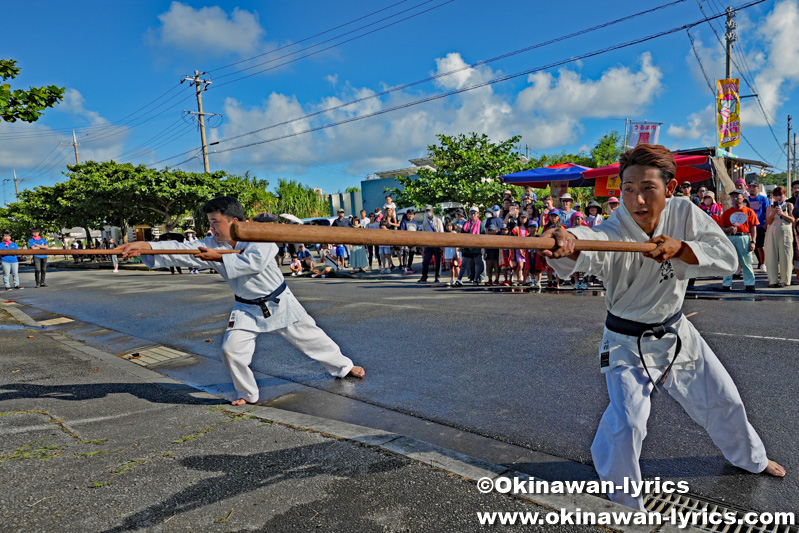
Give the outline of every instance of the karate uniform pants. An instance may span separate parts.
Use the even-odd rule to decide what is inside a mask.
[[[793,257],[793,239],[791,223],[781,218],[774,221],[767,229],[765,239],[765,261],[768,266],[767,273],[770,286],[781,282],[782,284],[789,285],[791,277],[791,269]]]
[[[769,463],[763,443],[749,422],[737,388],[724,367],[704,340],[698,337],[700,354],[695,370],[673,368],[663,388],[680,404],[694,421],[705,429],[728,461],[738,467],[753,473],[762,472]],[[595,468],[603,481],[611,481],[618,487],[623,486],[625,477],[639,483],[642,479],[639,461],[642,443],[647,433],[647,422],[650,412],[650,397],[652,386],[643,368],[623,364],[605,373],[610,400],[610,404],[604,413],[591,448]],[[617,492],[608,495],[612,501],[644,511],[643,498]],[[659,371],[650,368],[653,378],[658,379]]]
[[[749,246],[751,239],[749,234],[737,234],[728,236],[738,255],[739,263],[742,269],[743,279],[745,286],[755,286],[755,277],[752,265],[752,254],[749,250]],[[723,286],[728,287],[732,287],[733,275],[723,277]]]
[[[287,327],[268,332],[281,335],[304,354],[320,363],[334,377],[345,377],[354,366],[352,361],[341,353],[339,346],[320,328],[316,324],[313,318],[302,310],[303,317],[297,322]],[[264,332],[237,330],[227,330],[223,342],[223,360],[240,397],[251,403],[258,402],[259,391],[253,372],[249,367],[253,356],[257,337]]]

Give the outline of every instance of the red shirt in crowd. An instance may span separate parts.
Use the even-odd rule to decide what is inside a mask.
[[[719,223],[721,227],[735,227],[739,233],[745,234],[750,232],[751,227],[757,226],[759,222],[756,213],[748,207],[743,206],[739,208],[733,207],[729,208],[722,213]]]

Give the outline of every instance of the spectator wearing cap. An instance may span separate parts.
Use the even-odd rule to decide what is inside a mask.
[[[422,283],[427,282],[431,259],[435,261],[435,282],[439,283],[441,270],[442,250],[440,247],[425,247],[423,254],[423,262],[421,278],[417,282]],[[432,205],[427,205],[425,208],[424,220],[422,226],[422,231],[444,233],[444,227],[441,219],[434,215]]]
[[[766,219],[767,227],[765,241],[765,255],[768,267],[769,288],[784,287],[790,284],[793,258],[793,226],[796,220],[792,214],[794,206],[786,200],[786,192],[784,187],[778,186],[772,190],[773,204],[767,208]]]
[[[420,231],[421,229],[415,219],[415,208],[412,207],[407,209],[400,223],[399,231]],[[406,266],[402,274],[413,274],[412,266],[415,254],[418,253],[418,247],[412,246],[404,246],[401,250],[401,262]]]
[[[702,196],[702,201],[699,206],[702,210],[718,223],[720,219],[722,212],[721,204],[716,203],[715,199],[715,195],[713,191],[706,191]]]
[[[312,257],[311,252],[307,250],[304,244],[300,243],[298,246],[297,257],[301,264],[303,269],[308,270],[313,270],[314,266],[315,266]]]
[[[747,292],[755,292],[755,278],[753,270],[751,253],[755,248],[755,237],[758,221],[756,213],[748,207],[743,206],[744,192],[737,189],[729,193],[733,206],[723,212],[720,221],[722,229],[734,246],[738,255],[738,259],[742,269],[744,285]],[[731,290],[733,275],[723,277],[723,285],[722,290],[727,291]]]
[[[502,208],[498,205],[494,205],[492,208],[493,217],[501,219],[503,218],[502,213]]]
[[[766,271],[766,261],[764,247],[767,224],[766,220],[769,203],[768,197],[760,192],[760,185],[758,181],[754,180],[748,184],[748,193],[749,208],[757,214],[758,221],[755,244],[755,253],[759,263],[758,268],[763,271]]]
[[[509,189],[507,189],[503,191],[503,201],[506,199],[513,201],[513,194],[511,190]]]
[[[338,268],[344,268],[346,262],[348,258],[347,246],[338,243],[335,247],[335,254]],[[345,215],[345,209],[338,209],[338,218],[332,222],[331,226],[338,227],[352,227],[350,220]]]
[[[575,212],[573,208],[573,199],[571,195],[567,192],[560,196],[561,210],[560,220],[563,227],[566,228],[571,228],[571,223],[572,216]]]
[[[474,285],[479,285],[482,279],[484,268],[481,248],[465,248],[462,250],[463,262],[455,286],[462,286],[462,279],[464,275],[468,270],[468,278]],[[462,232],[477,235],[483,233],[482,225],[479,216],[479,208],[474,206],[469,209],[468,220],[462,225]]]
[[[700,203],[700,198],[696,195],[692,194],[692,184],[688,181],[684,181],[680,186],[680,191],[684,197],[689,198],[697,207]]]

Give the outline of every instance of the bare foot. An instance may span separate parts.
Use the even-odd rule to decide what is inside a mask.
[[[786,470],[780,465],[773,460],[769,460],[768,465],[763,471],[762,473],[768,474],[772,476],[779,477],[784,477],[786,474]]]
[[[244,398],[239,398],[230,403],[233,406],[240,406],[244,405],[248,403],[255,403],[246,401]]]
[[[362,367],[358,366],[354,366],[349,372],[347,375],[353,377],[360,378],[364,377],[365,373],[364,369]]]

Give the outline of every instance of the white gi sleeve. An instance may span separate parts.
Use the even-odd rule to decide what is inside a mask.
[[[737,253],[729,238],[724,233],[718,223],[695,206],[687,210],[685,218],[685,231],[684,236],[681,240],[689,246],[699,261],[698,265],[690,265],[677,259],[671,262],[677,279],[683,280],[703,276],[726,276],[734,273],[738,267],[738,260]]]
[[[227,275],[227,279],[233,279],[243,276],[258,274],[264,271],[270,262],[274,264],[278,249],[276,243],[248,243],[241,254],[227,254],[223,255],[223,262]]]
[[[210,261],[204,261],[197,258],[190,254],[176,254],[174,255],[141,255],[140,258],[145,265],[151,269],[174,267],[205,269],[216,269],[217,262]],[[210,248],[219,248],[218,244],[211,236],[201,241],[184,242],[170,241],[150,242],[152,249],[157,250],[162,249],[166,250],[183,249],[196,249],[200,246]]]

